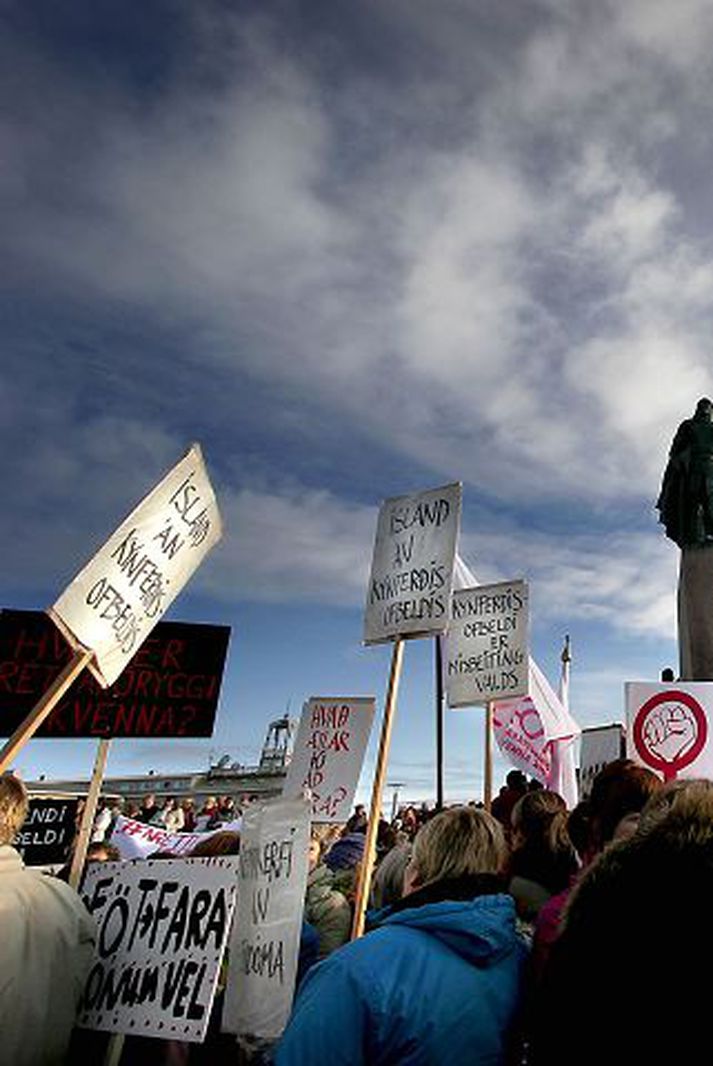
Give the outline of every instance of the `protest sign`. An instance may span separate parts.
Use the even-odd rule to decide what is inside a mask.
[[[112,1032],[195,1042],[204,1040],[235,903],[237,856],[211,859],[149,860],[121,863],[97,863],[89,865],[82,890],[83,900],[96,921],[98,931],[94,959],[88,975],[78,1013],[79,1026]]]
[[[230,944],[230,964],[222,1024],[223,1031],[264,1040],[275,1040],[281,1035],[289,1016],[294,992],[308,865],[310,806],[307,801],[287,801],[277,800],[259,807],[252,806],[244,813],[238,871],[238,902]]]
[[[211,737],[230,634],[228,626],[161,621],[132,657],[119,679],[106,690],[86,671],[78,677],[37,731],[39,737],[159,737]],[[70,658],[70,650],[62,635],[42,611],[4,610],[0,614],[0,736],[9,735],[20,724]]]
[[[445,682],[447,702],[453,708],[483,704],[493,700],[514,698],[528,693],[528,589],[525,580],[516,580],[454,591],[452,602],[452,616],[446,639],[446,659]]]
[[[158,851],[169,852],[177,856],[187,855],[199,844],[217,832],[226,830],[239,832],[241,827],[241,819],[221,824],[219,829],[205,832],[179,833],[172,833],[159,826],[148,824],[120,815],[116,819],[110,840],[111,844],[117,847],[122,859],[144,858]]]
[[[510,700],[496,701],[493,705],[493,732],[500,749],[513,765],[542,782],[546,787],[554,790],[558,776],[556,762],[557,746],[560,742],[574,740],[580,733],[580,728],[563,704],[534,660],[529,658],[528,695]]]
[[[60,865],[65,862],[74,839],[79,798],[31,798],[27,817],[14,841],[14,847],[18,850],[27,866]]]
[[[625,749],[625,731],[621,724],[616,723],[606,726],[587,728],[582,731],[581,738],[579,782],[580,799],[588,799],[594,778],[608,764],[623,757]]]
[[[304,705],[282,794],[285,799],[301,798],[304,789],[308,789],[311,797],[313,822],[346,822],[351,814],[351,807],[361,770],[375,710],[375,699],[370,697],[313,697]]]
[[[448,625],[454,562],[460,520],[462,491],[459,482],[412,495],[387,499],[382,505],[379,514],[366,605],[364,639],[367,644],[386,642],[398,637],[421,637],[443,633]]]
[[[667,781],[680,777],[713,777],[713,746],[709,724],[713,710],[713,682],[676,682],[671,684],[631,682],[625,684],[625,695],[627,718],[627,749],[629,756],[657,772]]]
[[[221,537],[221,519],[199,446],[195,443],[186,455],[140,503],[59,597],[49,613],[75,650],[90,649],[94,654],[89,666],[103,688],[112,685],[211,548]]]

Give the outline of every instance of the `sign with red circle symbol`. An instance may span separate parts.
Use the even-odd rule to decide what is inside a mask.
[[[666,781],[674,780],[680,772],[698,759],[706,745],[708,734],[707,714],[700,702],[690,692],[667,688],[657,691],[646,699],[636,712],[632,724],[632,739],[637,755],[648,766],[661,773]]]

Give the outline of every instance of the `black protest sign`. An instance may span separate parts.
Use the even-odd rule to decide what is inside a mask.
[[[114,684],[104,690],[87,670],[82,673],[36,733],[40,737],[211,737],[231,628],[225,626],[160,621]],[[70,658],[71,650],[58,630],[43,612],[4,609],[0,614],[0,736],[9,736],[23,721]]]
[[[78,803],[78,798],[61,799],[57,798],[32,798],[30,802],[27,818],[15,839],[14,844],[27,866],[58,865],[66,862],[75,834]]]
[[[83,886],[83,899],[98,925],[95,953],[77,1015],[80,1027],[200,1043],[205,1037],[236,898],[237,856],[213,859],[138,860],[121,863],[90,864]]]

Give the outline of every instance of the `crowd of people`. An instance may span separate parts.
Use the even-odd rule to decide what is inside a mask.
[[[475,803],[440,810],[411,806],[380,822],[365,936],[351,940],[358,875],[364,856],[367,815],[361,806],[344,826],[312,827],[297,985],[292,1014],[280,1042],[259,1055],[277,1066],[468,1063],[541,1064],[643,1061],[696,1061],[704,1037],[706,982],[701,975],[708,952],[707,893],[713,886],[713,782],[690,780],[664,785],[653,772],[621,759],[600,772],[587,799],[569,812],[562,798],[513,771],[489,811]],[[25,868],[12,843],[28,807],[23,785],[11,775],[0,777],[0,974],[0,1063],[35,1066],[65,1061],[95,933],[78,894],[58,877]],[[247,1059],[232,1037],[219,1036],[217,1023],[204,1046],[134,1038],[126,1044],[122,1063],[238,1063]],[[240,809],[230,800],[158,804],[149,796],[132,816],[179,832],[236,822]],[[209,835],[193,854],[231,854],[240,850],[239,831],[227,830]],[[106,803],[97,818],[95,848],[111,847],[108,836],[117,811]],[[73,1059],[84,1045],[75,1032]],[[182,810],[183,826],[171,818]]]

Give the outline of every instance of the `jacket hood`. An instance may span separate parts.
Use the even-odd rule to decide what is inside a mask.
[[[435,938],[471,964],[484,968],[496,963],[517,948],[518,940],[516,931],[514,902],[509,895],[499,893],[479,895],[473,899],[446,899],[417,906],[406,907],[377,915],[378,926],[398,926],[415,929]]]

